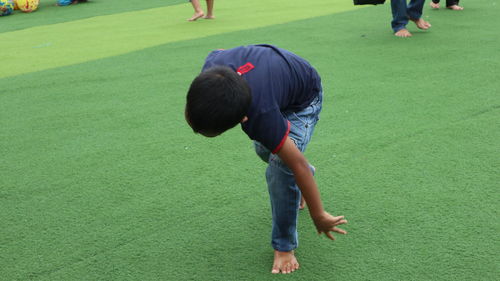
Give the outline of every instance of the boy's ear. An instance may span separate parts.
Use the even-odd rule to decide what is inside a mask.
[[[247,121],[248,121],[248,117],[246,116],[245,115],[241,121],[241,123],[243,123]]]

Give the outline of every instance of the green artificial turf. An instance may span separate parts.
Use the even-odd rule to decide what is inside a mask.
[[[252,13],[246,13],[241,16],[234,15],[234,10],[248,10],[254,5],[247,1],[228,1],[218,12],[221,20],[211,21],[212,26],[202,31],[199,27],[199,22],[187,23],[184,13],[189,13],[189,4],[161,7],[94,17],[55,24],[47,24],[13,32],[5,32],[0,35],[5,52],[21,54],[22,60],[16,56],[6,57],[1,63],[10,71],[0,74],[0,77],[13,76],[21,74],[85,62],[126,53],[168,43],[198,38],[218,34],[284,23],[353,9],[349,2],[336,6],[332,6],[329,0],[320,0],[314,9],[309,9],[309,13],[302,13],[303,9],[309,6],[306,2],[289,2],[285,4],[280,1],[271,2],[265,6],[272,11],[262,20],[261,8]],[[32,13],[33,17],[43,17],[43,13]],[[99,8],[98,5],[88,7]],[[87,5],[94,5],[93,1]],[[52,7],[58,9],[64,7]]]
[[[136,11],[185,3],[188,0],[149,0],[145,1],[125,0],[90,0],[86,3],[80,5],[56,6],[57,0],[41,0],[37,10],[33,13],[26,14],[19,11],[14,11],[15,17],[11,16],[8,20],[1,19],[7,23],[2,25],[1,32],[13,31],[45,25],[62,23],[66,23],[78,20],[86,19],[98,16],[112,15],[112,14]]]
[[[53,7],[48,0],[33,14],[16,14],[1,19],[0,47],[8,51],[0,65],[0,280],[274,280],[286,278],[292,280],[497,280],[499,275],[499,232],[500,104],[498,75],[500,67],[498,6],[489,1],[464,2],[464,12],[424,9],[424,17],[434,25],[427,32],[408,25],[414,37],[403,39],[391,35],[389,4],[346,11],[345,1],[331,1],[330,11],[294,21],[283,15],[283,24],[275,24],[280,11],[261,8],[278,6],[279,0],[254,0],[254,7],[238,0],[216,0],[216,21],[183,22],[193,11],[185,1],[147,1],[139,8],[136,2],[120,0],[97,1],[69,7]],[[186,91],[210,50],[254,43],[271,43],[290,50],[308,59],[321,72],[325,93],[324,109],[306,155],[317,168],[316,176],[327,211],[347,217],[349,234],[332,242],[317,235],[306,210],[300,214],[300,246],[296,252],[302,269],[288,276],[271,276],[270,213],[264,175],[265,165],[253,154],[251,141],[237,128],[211,140],[194,134],[184,121],[183,110]],[[136,10],[152,17],[170,9],[186,12],[174,19],[165,17],[165,23],[198,33],[189,39],[169,40],[180,31],[166,30],[155,43],[124,52],[125,47],[96,58],[91,43],[82,43],[80,57],[63,65],[54,53],[39,53],[43,65],[26,63],[21,53],[11,51],[16,33],[41,38],[37,30],[66,30],[64,26],[81,20],[94,22]],[[242,13],[225,11],[224,4],[246,7],[243,13],[263,18],[253,29],[250,22],[229,29],[219,22],[235,22]],[[122,35],[133,44],[141,40],[141,33]],[[311,13],[324,4],[326,0],[312,0]],[[32,29],[22,18],[38,27]],[[18,75],[9,75],[18,66]]]

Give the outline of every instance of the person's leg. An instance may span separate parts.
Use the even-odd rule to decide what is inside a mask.
[[[208,19],[213,19],[215,18],[213,14],[214,2],[214,0],[206,0],[207,6],[207,15],[203,18]]]
[[[271,154],[271,152],[261,144],[258,142],[254,142],[254,147],[257,154],[264,162],[269,163],[269,158]],[[300,210],[304,209],[306,204],[304,199],[301,195],[301,198],[299,206],[299,210]],[[311,165],[310,166],[311,170],[314,176],[315,172],[315,167]]]
[[[463,10],[463,7],[459,6],[459,1],[457,0],[447,0],[446,2],[446,6],[448,9],[455,10]]]
[[[448,7],[454,5],[458,5],[458,1],[456,0],[446,0],[446,6]]]
[[[407,10],[408,17],[416,24],[419,29],[427,30],[427,29],[431,27],[431,24],[424,20],[422,18],[423,9],[425,0],[411,0]]]
[[[406,0],[391,0],[391,8],[393,19],[391,22],[391,26],[396,36],[401,37],[408,37],[412,35],[406,28],[408,22],[407,9],[407,5]]]
[[[190,1],[193,7],[194,11],[194,15],[190,18],[189,17],[188,21],[195,21],[200,18],[204,16],[204,13],[201,7],[199,0],[192,0]]]
[[[290,169],[286,166],[276,154],[272,154],[260,144],[256,142],[255,146],[257,154],[265,161],[269,163],[266,172],[266,179],[270,196],[272,216],[272,246],[275,250],[275,253],[272,273],[288,273],[298,269],[299,265],[294,254],[294,250],[298,245],[298,235],[297,230],[298,214],[301,196],[300,190],[295,182],[294,176]],[[304,151],[309,141],[314,130],[314,127],[318,120],[321,109],[322,98],[317,98],[310,106],[303,110],[295,113],[291,112],[286,114],[286,118],[291,122],[291,128],[289,137],[292,138],[299,150]],[[311,172],[315,168],[311,166]]]
[[[410,19],[418,19],[422,17],[423,9],[425,0],[411,0],[407,7],[407,14]]]
[[[299,265],[294,255],[294,250],[298,245],[297,223],[298,215],[298,209],[300,197],[300,191],[296,185],[291,172],[281,161],[278,156],[273,154],[259,142],[254,142],[255,151],[260,158],[265,162],[269,164],[266,170],[266,180],[270,197],[272,217],[272,236],[271,243],[274,250],[274,261],[271,273],[290,273],[297,269]]]
[[[258,142],[254,142],[255,151],[260,158],[265,162],[269,164],[266,170],[266,180],[270,197],[272,217],[272,245],[274,249],[283,252],[289,252],[294,250],[298,245],[296,228],[299,203],[300,199],[300,191],[296,185],[292,172],[286,166],[276,154],[272,154],[268,149]]]
[[[321,111],[322,101],[322,92],[319,98],[315,101],[309,107],[302,111],[297,113],[293,113],[294,116],[288,119],[291,120],[295,118],[299,121],[299,125],[296,126],[300,129],[300,124],[306,128],[312,128],[308,131],[304,130],[307,135],[301,136],[306,139],[301,142],[294,141],[297,143],[302,143],[303,148],[299,144],[299,148],[303,153],[307,145],[314,130],[314,127],[319,117],[319,112]],[[299,211],[305,208],[306,203],[302,195],[299,206]],[[315,167],[310,164],[309,165],[314,177],[316,171]],[[294,140],[301,137],[298,135],[291,138]],[[295,133],[291,130],[291,136]],[[319,102],[319,109],[317,107]]]
[[[431,8],[435,9],[439,9],[440,7],[440,3],[439,5],[440,0],[432,0],[430,3]]]

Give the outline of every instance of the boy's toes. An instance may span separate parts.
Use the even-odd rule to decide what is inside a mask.
[[[278,274],[280,271],[278,266],[274,265],[271,272],[273,274]]]
[[[285,268],[284,273],[287,274],[291,273],[291,264],[287,263],[289,264],[286,264]]]
[[[298,263],[293,251],[285,252],[280,252],[276,250],[275,251],[275,255],[272,269],[271,273],[276,274],[280,273],[284,274],[288,274],[293,272],[298,269]]]

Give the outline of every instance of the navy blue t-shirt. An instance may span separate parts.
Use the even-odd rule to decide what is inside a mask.
[[[221,65],[229,67],[236,71],[248,82],[252,95],[252,103],[247,114],[248,121],[242,123],[242,129],[251,139],[259,142],[275,154],[279,151],[289,133],[290,125],[281,112],[299,111],[307,107],[321,90],[321,82],[318,73],[308,62],[296,55],[286,50],[269,45],[249,45],[226,50],[219,50],[211,52],[208,56],[202,70],[203,71],[215,66]]]

